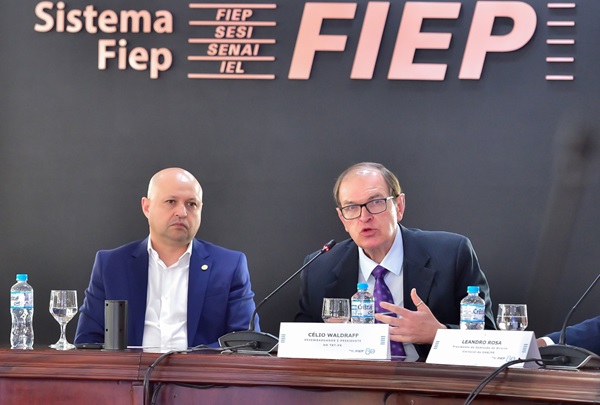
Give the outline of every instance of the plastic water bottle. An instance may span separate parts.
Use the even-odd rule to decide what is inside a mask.
[[[479,286],[468,286],[467,291],[468,295],[460,301],[460,329],[471,330],[483,330],[485,325],[485,302],[479,295]]]
[[[357,287],[358,291],[351,297],[351,322],[354,323],[370,324],[374,323],[374,316],[375,304],[373,295],[368,292],[368,283],[358,283]]]
[[[12,323],[10,340],[12,349],[17,349],[32,350],[34,341],[33,321],[34,303],[33,288],[27,282],[28,278],[27,274],[17,274],[16,278],[17,282],[11,289],[11,311]]]

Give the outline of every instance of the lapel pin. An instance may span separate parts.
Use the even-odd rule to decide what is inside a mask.
[[[208,270],[208,265],[205,264],[201,266],[201,269],[204,271]]]

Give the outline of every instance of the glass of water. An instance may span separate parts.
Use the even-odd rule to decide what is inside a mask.
[[[499,330],[516,331],[521,331],[526,329],[528,325],[527,310],[527,304],[499,304],[498,308],[497,323]]]
[[[322,318],[325,323],[348,323],[350,319],[350,306],[349,299],[339,298],[323,298]]]
[[[73,349],[76,347],[67,341],[66,336],[66,325],[76,314],[78,310],[77,297],[77,292],[74,290],[52,290],[51,293],[49,305],[49,310],[52,315],[59,324],[61,329],[60,333],[60,337],[58,341],[49,347],[59,350],[68,350]]]

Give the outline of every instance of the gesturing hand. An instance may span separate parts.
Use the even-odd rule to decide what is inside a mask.
[[[438,329],[443,329],[447,327],[440,323],[431,312],[429,308],[420,298],[417,293],[415,287],[411,291],[411,298],[416,307],[416,311],[412,311],[387,302],[380,302],[381,308],[385,309],[397,315],[393,316],[381,314],[376,314],[375,317],[379,322],[390,324],[390,340],[399,341],[406,343],[425,344],[432,344]]]

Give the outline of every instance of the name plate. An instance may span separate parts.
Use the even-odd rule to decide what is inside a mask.
[[[280,323],[280,330],[278,352],[278,357],[297,358],[379,360],[390,359],[389,336],[389,326],[385,324],[299,323],[285,323]]]
[[[519,331],[475,330],[440,329],[437,333],[426,362],[437,364],[497,367],[510,361],[529,358],[540,358],[539,350],[533,332]],[[510,366],[514,368],[540,368],[534,361]]]

